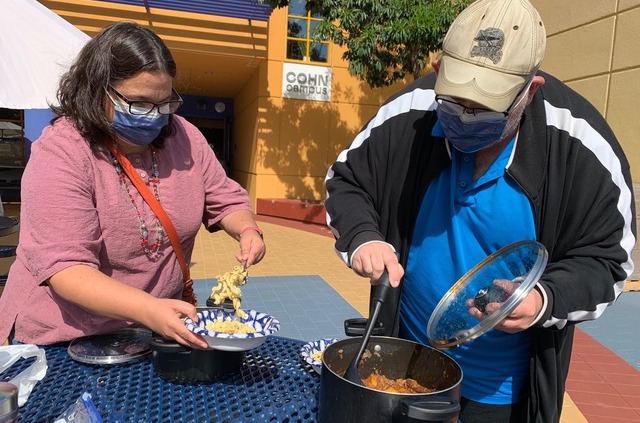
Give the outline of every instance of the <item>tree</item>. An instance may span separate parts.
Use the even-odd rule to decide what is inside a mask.
[[[349,64],[349,72],[364,81],[371,87],[388,86],[410,74],[415,79],[421,76],[426,67],[429,54],[440,49],[447,30],[455,18],[471,1],[467,0],[307,0],[306,9],[322,15],[323,20],[317,27],[313,36],[315,40],[331,41],[337,45],[346,47],[343,57]],[[275,8],[287,7],[290,0],[262,0]]]

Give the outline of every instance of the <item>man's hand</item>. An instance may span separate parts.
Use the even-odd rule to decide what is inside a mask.
[[[541,311],[544,303],[542,295],[536,287],[530,291],[528,295],[523,300],[512,312],[495,326],[495,329],[501,330],[508,333],[515,333],[529,328]],[[480,320],[495,312],[502,306],[502,302],[512,294],[520,284],[507,280],[495,280],[493,284],[505,292],[505,297],[500,301],[489,302],[484,307],[484,313],[475,305],[475,299],[471,299],[467,300],[466,304],[469,309],[469,313]]]
[[[400,264],[395,253],[389,244],[381,241],[376,241],[364,245],[357,249],[351,260],[351,266],[354,271],[361,276],[370,278],[372,284],[376,286],[386,267],[389,277],[389,282],[392,287],[398,287],[401,279],[404,274],[404,269]]]

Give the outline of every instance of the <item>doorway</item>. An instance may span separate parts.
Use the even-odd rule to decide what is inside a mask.
[[[229,177],[232,172],[233,156],[232,158],[233,146],[232,126],[233,118],[233,99],[229,98],[196,96],[185,94],[181,94],[184,102],[178,113],[198,128],[206,138],[208,143],[215,153],[226,172]]]
[[[219,119],[199,118],[192,118],[186,117],[186,119],[197,127],[202,132],[213,151],[225,170],[226,174],[230,176],[232,171],[231,138],[231,125],[230,118]]]

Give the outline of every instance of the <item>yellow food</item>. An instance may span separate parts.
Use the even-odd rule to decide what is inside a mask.
[[[236,333],[255,333],[255,328],[248,324],[242,323],[236,320],[215,320],[207,323],[205,327],[208,331],[212,331],[231,334]]]
[[[323,351],[318,351],[316,352],[311,354],[311,358],[315,361],[321,361],[323,353]]]
[[[241,318],[245,316],[245,312],[241,310],[241,292],[240,287],[246,283],[247,279],[247,270],[240,266],[235,266],[233,270],[217,276],[218,283],[212,290],[210,297],[214,302],[216,304],[220,304],[228,299],[231,301],[236,312],[237,317]]]

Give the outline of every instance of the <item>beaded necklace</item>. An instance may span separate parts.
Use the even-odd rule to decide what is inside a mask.
[[[136,215],[140,223],[141,241],[142,249],[149,258],[154,259],[159,255],[159,251],[164,239],[164,230],[161,222],[157,217],[155,226],[157,235],[156,240],[150,248],[148,239],[149,233],[145,221],[141,213],[131,192],[127,179],[128,179],[116,157],[111,155],[113,164],[123,189],[129,196]],[[150,184],[153,188],[155,198],[160,202],[158,187],[160,182],[158,168],[156,153],[155,149],[151,148],[152,166],[152,174],[149,180]]]

